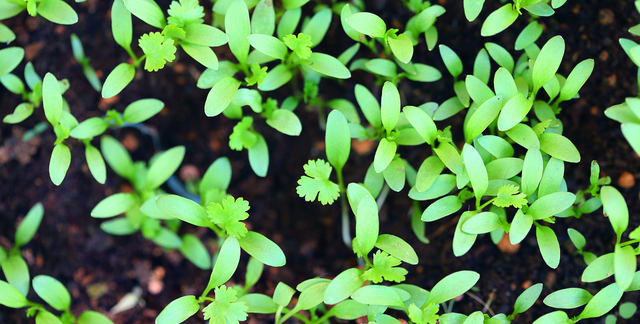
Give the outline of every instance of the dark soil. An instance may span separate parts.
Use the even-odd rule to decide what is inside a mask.
[[[114,100],[104,100],[91,88],[71,54],[69,35],[76,32],[82,41],[93,66],[103,78],[128,55],[112,39],[110,25],[110,1],[91,0],[73,5],[81,18],[75,26],[60,26],[24,13],[5,22],[19,37],[12,45],[24,47],[40,76],[48,72],[71,81],[72,88],[64,95],[78,120],[103,115],[106,109],[122,109],[131,102],[144,98],[157,98],[166,103],[166,109],[147,123],[158,131],[163,148],[184,145],[187,151],[183,166],[195,166],[201,175],[217,157],[228,156],[234,169],[229,193],[251,201],[249,227],[274,240],[285,252],[288,264],[281,268],[267,268],[253,291],[271,295],[279,280],[293,286],[313,276],[331,277],[356,264],[356,259],[341,241],[339,207],[308,203],[297,196],[294,187],[308,158],[324,158],[323,138],[316,112],[297,109],[304,129],[300,137],[287,137],[259,122],[256,128],[265,136],[271,153],[268,177],[259,179],[250,169],[246,152],[231,151],[226,143],[234,123],[224,117],[204,118],[203,107],[207,92],[194,86],[203,67],[184,55],[179,55],[178,62],[156,73],[139,72],[134,81]],[[19,141],[22,133],[45,119],[41,108],[28,120],[16,126],[0,124],[0,243],[7,248],[12,243],[15,227],[33,204],[43,202],[46,216],[33,241],[22,249],[32,275],[47,274],[60,280],[72,293],[74,315],[88,309],[106,313],[127,293],[140,285],[145,305],[109,317],[117,324],[151,323],[168,302],[183,295],[201,293],[211,273],[198,269],[176,252],[166,252],[139,234],[121,237],[108,235],[99,229],[101,220],[90,218],[90,210],[104,197],[129,187],[110,170],[104,187],[93,180],[85,163],[83,146],[71,139],[72,163],[63,185],[55,187],[48,178],[48,165],[55,136],[50,129],[26,143]],[[640,182],[640,161],[621,134],[619,124],[603,116],[606,108],[637,94],[636,68],[616,40],[633,37],[626,30],[640,21],[632,1],[570,1],[552,17],[539,20],[544,24],[543,42],[557,33],[566,39],[566,54],[560,72],[566,76],[578,62],[590,57],[596,60],[595,72],[580,92],[581,98],[563,104],[564,135],[571,139],[581,152],[582,162],[566,165],[566,177],[570,191],[587,188],[591,160],[597,159],[601,167],[601,176],[610,176],[615,186],[625,171]],[[562,257],[559,268],[551,269],[544,264],[531,233],[515,254],[501,253],[488,236],[480,237],[472,250],[460,259],[453,256],[451,245],[455,220],[453,216],[426,225],[432,244],[421,244],[412,233],[407,212],[411,205],[405,191],[391,194],[381,212],[381,231],[402,237],[414,246],[422,262],[417,266],[408,266],[407,282],[429,289],[446,274],[465,269],[477,271],[482,276],[473,293],[490,304],[492,311],[510,313],[517,296],[530,284],[544,283],[543,296],[566,287],[582,287],[594,293],[612,280],[588,285],[579,281],[585,265],[566,235],[567,228],[574,227],[587,236],[587,250],[600,255],[612,251],[616,239],[601,210],[578,219],[559,219],[553,227],[561,243]],[[462,57],[466,73],[470,73],[473,59],[485,40],[512,45],[518,32],[527,24],[527,13],[505,32],[488,39],[479,38],[480,22],[468,23],[463,17],[461,1],[438,0],[448,11],[436,23],[442,44],[448,45]],[[437,51],[428,52],[422,39],[413,60],[438,67],[445,77],[432,85],[405,81],[400,86],[408,104],[418,105],[428,101],[442,102],[453,95],[451,82]],[[355,72],[352,79],[341,84],[323,79],[320,90],[326,100],[341,97],[354,101],[353,84],[364,83],[376,94],[381,90],[367,73]],[[137,160],[146,160],[155,152],[150,138],[133,129],[121,129],[107,133],[132,144],[131,155]],[[368,9],[381,15],[392,27],[401,28],[410,14],[396,1],[370,1]],[[345,170],[346,182],[361,182],[374,151],[358,154],[353,151]],[[350,45],[335,16],[329,34],[318,50],[337,55]],[[620,190],[628,201],[631,216],[630,229],[639,225],[640,209],[639,185]],[[0,307],[0,323],[33,323],[23,311]],[[0,92],[0,117],[9,114],[21,99],[2,88]],[[516,323],[528,323],[551,310],[539,300],[530,311],[517,317]],[[482,309],[482,305],[466,295],[452,310],[467,314]],[[430,152],[420,147],[401,152],[416,167]],[[180,231],[196,233],[213,247],[213,233],[185,226]],[[134,39],[152,29],[134,18]],[[233,281],[242,283],[246,254]],[[638,292],[624,294],[623,300],[638,303]],[[253,323],[273,321],[269,316],[251,318]],[[220,57],[229,56],[225,46],[217,50]],[[488,1],[486,6],[497,9],[499,1]],[[456,119],[453,130],[460,130],[461,117]],[[25,67],[22,63],[15,71],[19,76]],[[166,10],[170,1],[157,1]],[[188,323],[204,322],[200,316]],[[486,7],[480,18],[484,19],[489,11]],[[638,314],[627,323],[638,322]],[[29,299],[38,300],[32,290]]]

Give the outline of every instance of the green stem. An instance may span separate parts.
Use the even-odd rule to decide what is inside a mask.
[[[477,208],[477,211],[480,211],[486,207],[493,202],[496,198],[494,198],[488,201],[484,204]]]
[[[340,169],[336,169],[337,176],[338,180],[338,184],[340,189],[340,193],[342,224],[342,236],[344,244],[349,248],[351,248],[351,243],[352,241],[350,233],[350,223],[347,200],[342,171],[341,167]]]
[[[285,314],[280,320],[280,322],[276,322],[276,324],[281,324],[291,317],[294,317],[298,319],[307,324],[310,324],[310,320],[296,313],[300,311],[294,307],[291,311],[286,308],[282,309],[286,312]]]
[[[379,210],[381,209],[390,191],[390,187],[388,186],[386,182],[385,182],[383,187],[377,199],[377,206]]]
[[[624,246],[636,243],[639,243],[640,241],[640,240],[636,239],[635,239],[622,243],[620,243],[620,247],[624,247]]]

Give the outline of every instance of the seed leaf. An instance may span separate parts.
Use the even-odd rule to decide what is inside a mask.
[[[322,53],[310,53],[309,57],[301,61],[300,64],[306,66],[315,71],[327,76],[332,77],[339,79],[347,79],[351,77],[350,71],[337,59],[332,56]]]
[[[59,24],[66,25],[70,25],[74,24],[78,22],[78,16],[72,7],[65,2],[61,0],[44,0],[38,4],[37,13],[41,16],[50,21]]]
[[[368,195],[363,197],[359,201],[356,212],[356,240],[359,250],[363,255],[367,255],[374,247],[378,237],[379,229],[378,208],[375,200],[370,196]]]
[[[251,34],[251,28],[249,14],[247,6],[243,0],[233,0],[226,11],[225,18],[225,31],[229,38],[229,48],[234,55],[242,65],[246,64],[250,47],[247,37]]]
[[[351,141],[349,127],[346,119],[341,112],[334,110],[329,115],[327,119],[326,131],[325,135],[326,151],[327,157],[329,161],[338,172],[340,172],[347,161],[350,153]]]
[[[604,213],[607,215],[618,238],[618,243],[623,232],[627,229],[629,220],[629,214],[626,202],[618,190],[610,186],[605,186],[601,188],[601,198],[603,205]]]
[[[182,323],[190,317],[194,315],[200,308],[200,306],[195,297],[196,296],[183,296],[173,301],[166,306],[161,312],[158,316],[155,321],[156,324],[163,324]]]
[[[280,267],[286,264],[286,258],[284,254],[277,244],[272,241],[261,234],[249,230],[245,236],[239,239],[240,247],[254,258],[268,266],[275,267]]]
[[[326,304],[333,305],[345,300],[359,288],[361,287],[365,281],[362,277],[363,270],[352,268],[342,272],[331,281],[324,292],[323,299]]]
[[[533,305],[539,297],[542,291],[543,287],[542,283],[538,283],[528,288],[521,294],[517,297],[514,307],[514,311],[511,316],[522,313],[526,311],[533,306]]]
[[[34,277],[32,282],[33,288],[40,298],[41,298],[56,310],[63,311],[69,310],[70,304],[70,295],[64,285],[55,278],[45,275],[39,275]]]
[[[586,306],[581,313],[577,316],[577,320],[600,317],[608,313],[612,309],[614,308],[621,298],[623,294],[623,291],[619,289],[617,284],[614,283],[609,285],[601,290],[588,302]]]
[[[636,270],[637,262],[635,253],[633,247],[627,246],[621,247],[620,244],[616,244],[614,252],[614,263],[615,279],[618,286],[620,290],[625,291],[631,284],[634,278]]]
[[[565,44],[564,39],[560,36],[555,36],[548,41],[543,47],[538,55],[532,70],[533,88],[535,93],[543,86],[553,78],[558,69],[563,57],[565,49]]]
[[[592,294],[585,290],[580,288],[566,288],[554,292],[545,297],[543,301],[545,305],[555,308],[564,309],[570,309],[579,307],[586,304],[593,298]]]
[[[372,13],[366,12],[359,12],[351,15],[347,18],[348,25],[357,31],[371,37],[384,37],[387,30],[385,22],[378,16]]]
[[[518,11],[514,9],[512,4],[505,4],[505,5],[491,13],[486,19],[482,26],[481,30],[481,34],[483,37],[487,37],[495,35],[506,29],[508,27],[516,20],[519,15]]]
[[[465,271],[456,272],[449,275],[444,278],[437,283],[430,292],[425,303],[425,305],[442,303],[457,297],[463,294],[474,286],[480,278],[479,274],[473,271]]]

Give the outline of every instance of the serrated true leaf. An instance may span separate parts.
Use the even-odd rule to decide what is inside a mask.
[[[390,281],[401,282],[405,280],[405,276],[408,272],[406,269],[397,267],[402,262],[393,256],[389,256],[386,252],[379,251],[374,254],[373,261],[373,267],[363,273],[363,278],[366,280],[370,280],[374,283],[379,283],[385,280]]]
[[[230,196],[220,203],[212,203],[206,208],[208,217],[210,218],[212,222],[224,229],[228,235],[235,237],[239,239],[245,236],[247,232],[245,224],[240,221],[247,219],[250,215],[245,212],[249,210],[249,203],[242,198],[235,199]]]
[[[519,193],[519,188],[514,185],[504,185],[498,189],[498,193],[496,199],[493,203],[496,206],[505,208],[508,207],[513,206],[516,208],[520,208],[528,203],[524,193]]]
[[[154,32],[152,33],[142,35],[139,41],[139,46],[144,52],[146,57],[145,62],[145,70],[150,71],[157,71],[163,68],[166,62],[172,62],[175,58],[176,47],[175,47],[172,39],[165,40],[161,33]]]
[[[298,181],[298,186],[296,189],[299,196],[304,197],[306,201],[314,201],[317,195],[319,201],[324,205],[331,204],[339,197],[340,193],[339,186],[329,179],[332,169],[330,164],[321,159],[315,161],[311,160],[306,164],[303,167],[307,176],[302,176]]]
[[[236,296],[237,291],[232,288],[228,288],[225,286],[220,286],[214,290],[215,296],[215,300],[205,307],[203,310],[205,320],[209,320],[209,323],[214,324],[223,324],[227,323],[232,324],[236,324],[247,319],[247,312],[248,308],[244,302],[236,302],[237,298]]]

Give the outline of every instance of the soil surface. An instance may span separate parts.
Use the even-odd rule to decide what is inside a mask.
[[[183,144],[187,150],[183,165],[202,174],[217,157],[226,156],[232,161],[233,176],[229,192],[236,197],[244,197],[252,204],[247,226],[274,240],[285,252],[288,264],[281,268],[267,267],[253,291],[271,295],[279,280],[293,286],[314,276],[331,277],[356,264],[356,257],[341,243],[339,203],[332,206],[306,202],[295,193],[296,184],[308,159],[324,158],[324,133],[319,127],[317,112],[298,108],[297,113],[304,126],[300,137],[284,136],[260,121],[255,126],[269,144],[270,164],[267,178],[259,178],[251,171],[246,152],[230,151],[227,142],[234,123],[225,117],[205,118],[203,107],[208,91],[196,88],[197,76],[205,69],[181,52],[175,63],[156,73],[138,72],[135,79],[116,99],[104,100],[89,84],[72,56],[69,37],[74,32],[82,39],[86,54],[102,79],[118,64],[129,57],[112,39],[110,24],[110,1],[90,0],[72,5],[80,15],[78,24],[62,27],[24,13],[3,22],[19,36],[12,45],[26,48],[26,61],[32,61],[41,77],[47,72],[71,80],[72,87],[64,95],[78,121],[104,114],[107,108],[121,111],[130,103],[141,98],[159,98],[167,107],[147,124],[157,130],[164,149]],[[102,198],[130,187],[109,169],[106,186],[100,185],[89,175],[82,144],[69,139],[73,160],[64,182],[58,188],[49,181],[48,165],[55,137],[50,128],[26,143],[20,140],[23,133],[45,119],[41,108],[23,123],[14,126],[0,123],[0,246],[9,247],[17,225],[34,203],[42,202],[46,211],[43,222],[33,241],[22,249],[32,275],[47,274],[60,280],[72,294],[72,312],[77,315],[88,309],[106,313],[126,294],[141,286],[144,304],[110,317],[116,324],[151,323],[166,304],[181,296],[201,293],[211,273],[197,268],[176,251],[167,252],[140,235],[112,236],[98,228],[102,220],[90,218],[90,211]],[[565,135],[573,141],[583,157],[579,164],[566,164],[565,174],[570,192],[588,187],[590,161],[599,160],[602,176],[609,176],[628,201],[632,229],[640,224],[640,172],[640,161],[621,134],[619,123],[604,117],[604,109],[637,94],[637,69],[618,44],[618,38],[633,38],[626,30],[640,21],[632,1],[571,0],[552,17],[539,19],[545,25],[542,42],[557,34],[564,37],[567,51],[560,72],[566,76],[577,63],[589,57],[596,60],[594,73],[579,93],[582,98],[561,104]],[[543,262],[532,234],[512,253],[503,252],[484,235],[464,257],[454,258],[450,244],[457,219],[453,216],[426,225],[431,244],[422,244],[413,235],[407,213],[411,206],[406,190],[390,194],[381,212],[381,231],[402,237],[414,246],[420,258],[419,266],[408,266],[407,282],[429,289],[450,272],[469,269],[482,275],[472,294],[489,304],[492,311],[510,313],[517,296],[531,284],[544,283],[543,297],[561,288],[582,287],[594,293],[613,280],[584,285],[579,278],[586,265],[567,237],[567,228],[577,228],[588,240],[586,250],[599,255],[613,251],[615,236],[601,209],[578,219],[559,219],[552,227],[561,242],[562,258],[558,269],[550,269]],[[464,18],[461,1],[438,0],[448,11],[436,21],[440,41],[459,54],[469,74],[476,54],[486,41],[512,45],[529,18],[527,12],[507,31],[488,39],[479,37],[481,22],[468,23]],[[452,80],[436,51],[428,52],[423,37],[414,54],[414,61],[433,65],[443,73],[443,79],[435,83],[402,82],[400,86],[408,106],[433,101],[441,103],[453,95]],[[354,102],[353,85],[361,82],[379,96],[380,88],[368,74],[356,71],[347,82],[323,80],[319,89],[325,100],[345,97]],[[108,130],[108,134],[125,142],[135,160],[147,160],[154,154],[153,140],[134,129]],[[410,14],[398,1],[367,1],[367,9],[382,16],[389,26],[402,29]],[[353,151],[345,168],[346,182],[361,182],[375,150],[364,145],[362,152]],[[318,51],[337,55],[351,44],[335,15],[328,35]],[[21,311],[0,306],[0,323],[34,323]],[[22,99],[2,88],[0,92],[0,117],[9,114]],[[531,310],[518,316],[514,323],[527,323],[552,310],[541,303],[542,297]],[[453,305],[453,311],[468,314],[484,307],[468,295]],[[415,167],[431,152],[422,146],[401,152]],[[191,232],[202,238],[213,250],[215,239],[211,232],[184,225],[179,233]],[[134,18],[134,39],[153,29]],[[243,283],[246,253],[232,282]],[[501,4],[497,1],[488,1],[479,21]],[[250,323],[268,323],[274,320],[268,316],[251,316]],[[638,302],[638,292],[624,294],[623,301]],[[454,132],[461,129],[462,116],[452,119]],[[225,46],[215,50],[222,59],[230,56]],[[186,322],[203,323],[200,314]],[[359,56],[370,57],[370,52],[361,48]],[[157,1],[165,11],[170,1]],[[281,100],[288,94],[282,90],[275,95]],[[638,323],[638,314],[626,322]],[[208,13],[212,4],[202,0]],[[28,299],[39,300],[32,290]],[[24,62],[14,72],[20,76]],[[583,322],[600,323],[602,319]]]

